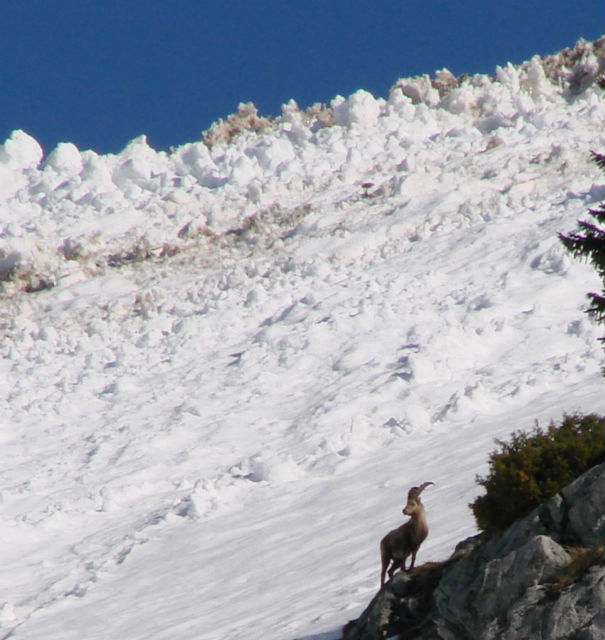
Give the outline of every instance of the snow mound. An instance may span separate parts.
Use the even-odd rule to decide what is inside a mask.
[[[238,113],[214,124],[204,136],[205,141],[184,145],[167,153],[151,149],[143,135],[130,143],[120,154],[100,156],[91,151],[80,152],[72,143],[60,143],[45,159],[38,143],[23,131],[15,131],[0,149],[0,199],[2,206],[3,260],[15,264],[3,270],[4,290],[35,289],[31,275],[50,286],[77,272],[80,278],[104,272],[115,255],[140,259],[157,258],[190,248],[192,241],[178,232],[187,227],[219,236],[278,202],[285,209],[314,201],[318,190],[350,185],[393,166],[417,174],[427,159],[415,150],[429,146],[437,135],[456,135],[456,131],[473,130],[478,136],[514,139],[515,133],[549,125],[541,121],[558,106],[585,91],[584,101],[595,95],[591,85],[604,67],[603,38],[595,43],[579,42],[572,49],[515,67],[509,64],[496,70],[496,77],[479,76],[455,78],[445,69],[432,79],[427,76],[397,81],[386,100],[378,99],[362,89],[347,98],[336,96],[328,110],[318,105],[302,113],[294,103],[285,106],[280,118],[261,118],[253,104],[241,104]]]

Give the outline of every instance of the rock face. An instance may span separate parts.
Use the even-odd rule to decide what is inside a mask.
[[[360,617],[345,627],[342,640],[383,640],[390,638],[428,640],[605,640],[605,463],[588,471],[554,497],[514,524],[501,535],[484,541],[480,535],[460,543],[451,558],[446,563],[425,565],[410,574],[398,573],[381,590]]]

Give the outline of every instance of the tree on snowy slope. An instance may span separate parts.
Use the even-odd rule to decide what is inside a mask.
[[[559,234],[560,239],[567,249],[575,256],[590,260],[596,269],[603,283],[601,295],[593,292],[587,294],[591,301],[591,305],[586,312],[595,318],[597,322],[605,324],[605,202],[602,202],[597,209],[589,209],[590,214],[596,219],[596,224],[592,222],[583,220],[578,221],[580,231],[569,235]],[[605,173],[605,154],[592,152],[592,158],[596,165]],[[605,90],[605,76],[599,80],[599,86]],[[599,339],[603,342],[605,349],[605,336]],[[605,365],[602,372],[605,376]]]

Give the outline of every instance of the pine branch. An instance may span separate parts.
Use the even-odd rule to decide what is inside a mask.
[[[559,234],[559,238],[568,250],[575,254],[583,254],[587,255],[593,252],[605,251],[605,236],[602,231],[593,225],[584,221],[578,221],[579,226],[586,232],[586,235],[580,235],[577,233],[572,233],[568,235]]]
[[[593,161],[601,170],[605,172],[605,154],[600,154],[593,151],[591,151],[591,157]]]
[[[578,223],[582,230],[592,237],[601,237],[605,238],[605,229],[601,228],[595,224],[589,221],[583,220],[579,220]]]
[[[599,205],[600,209],[589,209],[589,212],[601,223],[605,224],[605,203],[603,203]]]
[[[605,236],[599,237],[588,233],[584,236],[575,233],[567,235],[559,234],[559,239],[570,253],[577,258],[589,260],[595,267],[600,278],[605,281]],[[579,222],[580,226],[588,225],[588,223]]]
[[[605,321],[605,297],[595,293],[589,293],[588,296],[591,301],[592,306],[587,309],[587,313],[594,317],[597,322],[601,323]]]

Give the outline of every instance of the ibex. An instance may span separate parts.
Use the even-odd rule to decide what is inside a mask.
[[[428,535],[428,527],[424,507],[420,499],[421,492],[429,485],[434,484],[433,482],[426,482],[418,487],[413,487],[409,490],[406,504],[402,513],[411,517],[408,521],[399,527],[391,531],[381,540],[380,547],[382,567],[381,572],[381,588],[384,584],[386,571],[392,561],[392,565],[388,571],[389,578],[392,578],[396,570],[400,568],[405,571],[405,561],[411,554],[411,563],[408,570],[413,569],[417,552],[421,544]]]

